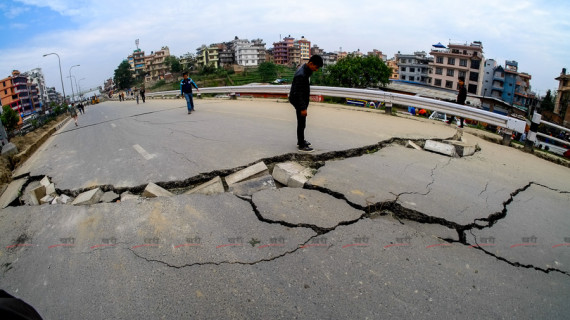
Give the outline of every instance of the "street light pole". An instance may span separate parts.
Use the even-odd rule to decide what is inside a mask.
[[[49,54],[44,54],[43,57],[45,57],[49,55],[56,55],[58,58],[60,74],[61,83],[62,85],[63,97],[63,101],[65,104],[65,96],[66,98],[65,91],[63,81],[61,66],[61,63],[59,55],[56,53],[47,53]]]
[[[75,98],[74,95],[73,84],[71,73],[71,69],[74,67],[80,66],[79,63],[78,65],[74,65],[70,67],[69,72],[70,81],[72,90],[72,96],[73,96],[72,100],[74,103]]]

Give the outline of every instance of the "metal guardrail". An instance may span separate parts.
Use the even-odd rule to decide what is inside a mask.
[[[386,103],[387,106],[394,104],[417,107],[479,121],[511,130],[521,133],[525,130],[526,122],[522,120],[471,107],[434,99],[389,92],[379,90],[316,86],[311,86],[311,94],[334,97],[360,99],[374,101],[380,101]],[[200,89],[200,93],[206,94],[217,93],[227,94],[244,93],[261,93],[288,94],[290,90],[290,85],[246,85],[242,86],[208,87]],[[156,92],[146,94],[149,97],[180,95],[180,90],[172,90],[170,91]]]

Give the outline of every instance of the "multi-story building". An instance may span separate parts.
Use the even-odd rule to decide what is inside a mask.
[[[46,92],[46,86],[44,76],[41,68],[36,68],[29,71],[22,73],[23,76],[27,77],[29,82],[36,84],[39,92],[39,98],[42,106],[48,105],[50,101],[48,96]]]
[[[570,104],[570,74],[566,74],[566,68],[563,68],[561,73],[559,77],[555,78],[555,80],[559,81],[559,85],[556,98],[554,112],[562,117],[563,121],[563,126],[570,128],[570,112],[568,112]]]
[[[226,42],[221,44],[221,48],[218,53],[219,60],[220,66],[224,67],[228,67],[234,64],[235,64],[235,54],[233,46],[233,42]]]
[[[273,54],[274,60],[276,64],[285,65],[289,64],[289,47],[292,47],[294,44],[294,40],[296,39],[292,38],[289,34],[289,36],[284,38],[281,41],[273,43]]]
[[[59,93],[56,91],[55,87],[47,87],[46,90],[46,94],[48,97],[50,104],[53,102],[57,103],[58,104],[63,102],[63,96]]]
[[[147,82],[160,80],[165,78],[165,75],[170,72],[168,66],[165,62],[166,57],[170,56],[169,46],[164,46],[159,50],[155,52],[151,51],[150,55],[144,57],[145,67],[145,81]]]
[[[275,63],[274,54],[274,48],[268,48],[265,53],[265,61],[268,62]]]
[[[257,51],[257,57],[258,55],[257,63],[258,65],[262,63],[266,62],[266,46],[265,41],[264,43],[262,39],[254,39],[250,42],[252,42],[252,47],[256,49]]]
[[[376,56],[382,60],[382,61],[386,62],[387,60],[387,55],[383,54],[382,51],[376,49],[372,49],[374,50],[370,52],[369,51],[367,55],[372,56]]]
[[[37,85],[29,82],[27,77],[23,75],[18,71],[14,70],[11,76],[0,80],[0,100],[2,106],[9,105],[14,110],[19,113],[22,117],[35,112],[40,111],[40,103],[38,94],[39,92]]]
[[[258,47],[253,46],[249,40],[245,39],[241,39],[237,38],[233,42],[233,47],[235,54],[235,58],[236,64],[243,66],[257,66],[259,63],[259,52]]]
[[[399,68],[397,62],[397,57],[395,56],[394,58],[388,59],[386,63],[387,65],[391,70],[391,74],[389,78],[391,80],[399,80]]]
[[[430,65],[434,60],[434,58],[427,56],[426,52],[423,51],[419,52],[415,52],[412,54],[402,54],[399,52],[395,55],[395,59],[398,67],[399,73],[399,79],[408,81],[421,83],[428,84]]]
[[[300,64],[303,64],[308,62],[311,55],[311,42],[306,39],[302,35],[301,39],[295,41],[295,44],[299,46],[300,54]]]
[[[319,48],[318,45],[315,45],[311,47],[311,56],[314,55],[321,55],[321,56],[325,53],[323,49]]]
[[[294,43],[292,46],[288,47],[288,59],[287,57],[288,63],[286,64],[293,67],[297,67],[302,64],[301,55],[301,49],[299,43]]]
[[[494,60],[490,59],[485,62],[485,71],[483,95],[489,96],[500,99],[512,106],[526,112],[530,110],[536,99],[535,95],[531,90],[530,81],[532,76],[527,73],[518,73],[518,63],[515,61],[505,61],[505,67],[501,66],[495,66]],[[486,74],[492,69],[490,75]],[[491,85],[489,91],[489,83]]]
[[[206,66],[211,66],[215,68],[219,68],[219,53],[220,49],[217,44],[213,44],[208,47],[204,45],[196,49],[196,59],[197,65],[201,67]]]
[[[447,49],[443,46],[439,47],[434,45],[430,53],[434,60],[430,65],[432,70],[431,77],[431,85],[437,87],[441,87],[454,90],[458,90],[458,77],[464,77],[466,86],[468,93],[481,95],[481,90],[483,78],[483,47],[481,41],[475,41],[470,44],[466,44],[449,43]]]
[[[140,81],[144,78],[145,70],[145,52],[140,49],[135,49],[132,54],[128,56],[128,61],[131,67],[131,71],[133,72],[133,76],[136,80]]]
[[[485,62],[484,67],[484,71],[482,89],[482,96],[491,96],[493,85],[495,68],[497,67],[497,62],[493,59],[486,59]]]
[[[332,53],[328,52],[327,53],[323,53],[321,56],[323,59],[323,63],[325,67],[336,63],[338,59],[338,55],[336,53]]]

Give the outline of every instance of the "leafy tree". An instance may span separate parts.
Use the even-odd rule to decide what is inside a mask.
[[[132,87],[132,86],[134,82],[133,73],[130,68],[130,65],[127,60],[123,60],[114,73],[114,83],[116,84],[119,89],[126,89]]]
[[[274,63],[268,62],[264,62],[259,65],[258,70],[259,73],[261,77],[262,81],[267,82],[271,81],[277,77],[277,67]]]
[[[553,111],[555,106],[555,96],[552,95],[551,90],[547,90],[547,92],[545,96],[543,98],[540,104],[541,110],[548,111]]]
[[[0,117],[3,125],[4,125],[7,131],[10,132],[15,129],[20,119],[19,115],[18,115],[10,106],[6,105],[2,107],[2,113]]]
[[[377,56],[369,56],[361,57],[350,54],[344,58],[338,60],[336,64],[327,67],[324,71],[324,83],[330,86],[339,86],[353,88],[360,88],[384,86],[389,83],[389,77],[391,73],[391,69]]]
[[[168,66],[169,70],[173,73],[178,73],[182,71],[182,66],[179,60],[176,56],[171,56],[173,55],[165,57],[164,62],[164,64]]]

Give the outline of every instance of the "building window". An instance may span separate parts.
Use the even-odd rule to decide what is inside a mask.
[[[442,74],[443,69],[438,67],[438,69],[437,67],[435,73],[439,75],[443,75]]]
[[[451,89],[453,86],[453,82],[451,81],[446,81],[445,87]]]
[[[446,71],[447,76],[454,76],[454,70],[452,69],[447,69],[447,73]]]
[[[459,61],[459,65],[465,67],[467,67],[467,59],[460,59]]]
[[[406,71],[406,67],[401,67],[401,71],[404,72]]]
[[[471,69],[479,69],[480,67],[480,61],[478,60],[471,60]]]
[[[436,57],[436,63],[444,64],[443,63],[443,57]]]
[[[401,75],[401,80],[406,80],[406,76],[405,75]]]
[[[466,72],[464,71],[458,71],[458,77],[462,77],[465,78],[466,74]]]
[[[434,79],[434,85],[440,87],[441,87],[442,81],[441,79]]]
[[[479,74],[478,72],[470,72],[469,79],[471,81],[476,81],[477,83]]]
[[[455,65],[455,58],[450,58],[449,56],[448,61],[448,65]]]
[[[415,72],[415,68],[411,67],[409,69],[410,72]]]

